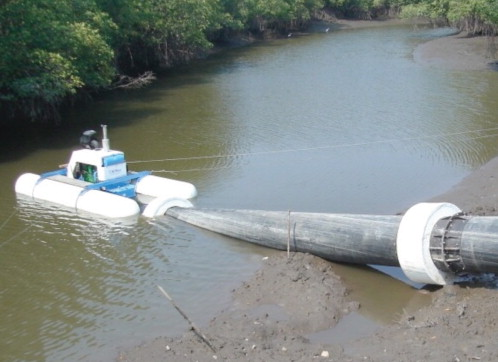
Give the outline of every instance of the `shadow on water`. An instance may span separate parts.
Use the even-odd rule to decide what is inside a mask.
[[[8,135],[0,144],[0,163],[5,162],[10,162],[22,159],[31,154],[44,150],[61,150],[79,147],[79,137],[84,130],[91,129],[100,131],[100,124],[106,124],[110,126],[110,132],[114,129],[121,127],[126,127],[142,118],[147,117],[155,113],[153,109],[141,110],[138,109],[134,110],[114,108],[112,105],[106,103],[105,117],[102,117],[102,113],[96,111],[105,100],[95,100],[92,105],[76,108],[66,112],[61,116],[65,119],[61,125],[32,124],[19,126],[5,126],[0,128],[0,132]],[[69,157],[69,155],[65,155],[62,157]],[[157,110],[158,113],[163,110]]]
[[[212,59],[200,60],[191,64],[168,71],[163,72],[154,83],[145,88],[130,90],[114,90],[101,93],[92,98],[79,103],[73,107],[66,107],[61,112],[61,124],[21,122],[17,124],[0,125],[0,131],[4,136],[0,146],[0,163],[16,161],[40,150],[60,150],[78,147],[79,137],[82,132],[88,129],[100,130],[100,124],[107,124],[112,137],[112,130],[137,124],[142,120],[160,114],[167,114],[167,108],[150,106],[168,96],[168,92],[177,88],[194,86],[210,82],[205,76],[212,73],[219,59],[226,59],[225,55],[220,54],[212,57]],[[136,107],[132,109],[125,104],[130,101],[136,103],[142,103],[143,107]],[[204,66],[199,66],[202,61]]]
[[[210,75],[233,71],[241,67],[251,67],[246,61],[240,64],[236,60],[248,54],[261,51],[266,58],[270,49],[277,51],[287,43],[277,40],[275,41],[260,41],[241,47],[224,49],[211,55],[206,58],[195,61],[190,64],[161,72],[155,82],[146,88],[126,91],[118,90],[101,93],[94,98],[81,103],[74,107],[63,110],[61,116],[61,121],[60,125],[29,123],[23,123],[19,125],[0,126],[0,133],[7,135],[0,145],[0,163],[19,160],[40,150],[55,149],[65,149],[73,147],[77,147],[79,135],[86,129],[99,129],[101,124],[108,124],[111,130],[136,124],[143,120],[160,114],[168,116],[168,109],[153,105],[167,97],[169,92],[179,88],[192,87],[211,82]],[[129,101],[135,103],[141,103],[142,107],[131,108],[125,105]],[[304,36],[317,34],[312,32],[301,34],[299,38]],[[343,25],[337,25],[338,30]]]
[[[85,129],[95,128],[96,122],[89,122],[86,124],[64,124],[59,126],[30,124],[31,125],[19,127],[13,126],[0,128],[1,132],[9,135],[0,145],[0,162],[10,162],[20,160],[29,155],[36,152],[49,149],[60,150],[66,149],[78,145],[80,135]]]
[[[160,73],[157,80],[145,88],[130,90],[116,90],[100,93],[92,99],[80,103],[73,107],[68,107],[61,112],[61,124],[20,123],[19,125],[0,126],[0,132],[6,136],[0,145],[0,163],[16,161],[42,150],[61,150],[78,147],[79,137],[82,132],[88,129],[100,130],[100,124],[108,124],[111,142],[113,131],[130,126],[138,127],[142,121],[159,116],[166,120],[175,118],[177,111],[169,109],[164,99],[180,89],[189,88],[210,84],[211,80],[210,76],[220,72],[220,66],[230,70],[230,64],[241,54],[252,51],[253,44],[244,48],[228,49],[213,55],[205,59],[195,61],[190,64],[174,68]],[[273,45],[258,42],[258,46],[268,47],[272,46],[277,47],[277,42]]]

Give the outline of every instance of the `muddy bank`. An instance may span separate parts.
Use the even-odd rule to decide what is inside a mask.
[[[335,271],[339,266],[314,256],[298,253],[288,255],[284,252],[272,252],[263,261],[263,268],[248,281],[233,291],[233,305],[200,329],[214,347],[215,352],[191,330],[178,338],[160,338],[120,353],[117,360],[124,361],[249,361],[389,361],[471,361],[475,360],[488,361],[498,360],[498,346],[495,342],[498,337],[498,316],[495,312],[497,300],[498,279],[493,275],[463,278],[459,284],[435,289],[423,289],[413,292],[428,295],[433,301],[427,306],[411,311],[392,310],[393,322],[368,330],[342,342],[323,343],[327,338],[312,338],[317,333],[333,330],[335,335],[340,335],[341,321],[348,317],[362,312],[363,306],[347,288]],[[482,215],[497,215],[498,185],[494,175],[498,175],[498,157],[477,170],[448,192],[432,200],[454,202],[466,212]],[[385,308],[393,308],[386,303]]]
[[[131,361],[210,361],[214,360],[235,361],[286,361],[303,359],[308,361],[320,355],[327,350],[331,356],[341,352],[341,346],[328,346],[317,344],[310,344],[305,336],[315,331],[333,327],[346,315],[358,309],[358,303],[348,298],[348,292],[337,275],[333,271],[335,265],[316,257],[302,253],[293,254],[288,260],[287,253],[275,253],[264,261],[264,267],[252,278],[233,292],[234,302],[232,307],[210,321],[209,326],[203,326],[202,331],[216,350],[215,352],[194,333],[190,331],[179,339],[161,338],[121,354],[118,360]]]
[[[365,307],[338,276],[338,265],[307,254],[293,254],[288,258],[286,252],[270,252],[259,272],[233,292],[233,305],[212,319],[208,324],[199,327],[216,350],[214,351],[191,330],[177,338],[159,338],[129,350],[123,350],[116,359],[123,361],[309,361],[423,361],[489,361],[498,360],[498,346],[495,342],[498,337],[498,315],[494,312],[498,298],[498,280],[492,275],[469,278],[456,285],[435,289],[424,289],[413,292],[430,296],[432,303],[412,311],[399,312],[388,305],[381,306],[394,315],[391,322],[341,342],[323,342],[326,338],[317,339],[312,337],[322,331],[332,330],[341,335],[341,322],[361,312]],[[474,172],[449,191],[431,200],[452,202],[468,213],[482,215],[498,215],[498,157]],[[458,69],[483,70],[489,66],[490,60],[486,55],[485,43],[481,39],[454,36],[435,40],[420,46],[414,53],[415,61],[432,66],[443,66],[448,58],[448,66],[455,67],[455,59],[461,61]],[[481,55],[470,54],[469,46],[477,46]]]
[[[466,213],[477,215],[498,215],[498,156],[481,167],[465,178],[458,184],[445,193],[434,198],[429,201],[442,202],[451,202],[458,206]]]
[[[498,317],[495,312],[497,280],[492,276],[486,275],[477,280],[433,290],[421,290],[416,293],[431,294],[433,301],[431,305],[414,311],[397,314],[393,323],[357,334],[367,336],[342,342],[324,343],[327,338],[313,339],[316,332],[331,330],[340,335],[340,323],[346,317],[360,313],[363,307],[350,293],[334,271],[339,266],[307,254],[296,253],[287,258],[286,252],[278,252],[264,260],[264,266],[256,275],[233,292],[234,301],[232,307],[211,320],[209,325],[199,327],[215,350],[215,352],[192,331],[187,331],[181,338],[160,338],[121,353],[117,360],[126,361],[283,361],[309,361],[313,360],[334,361],[384,361],[388,360],[405,361],[428,360],[458,361],[479,360],[491,361],[498,359],[497,330]]]
[[[456,35],[439,38],[420,45],[414,52],[414,59],[419,63],[424,65],[448,68],[459,70],[477,70],[498,69],[497,65],[498,57],[497,47],[493,38],[480,36],[478,37],[469,37],[464,32]]]

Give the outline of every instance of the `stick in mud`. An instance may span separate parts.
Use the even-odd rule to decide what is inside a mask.
[[[158,285],[158,288],[162,293],[171,303],[184,319],[187,320],[190,325],[191,328],[200,339],[215,353],[217,353],[217,351],[207,339],[207,338],[199,329],[190,319],[185,313],[175,302],[169,295],[162,287]]]
[[[288,230],[287,249],[287,257],[289,260],[290,254],[290,239],[291,231],[290,233],[291,227],[291,222],[290,218],[291,216],[291,212],[292,211],[288,210]]]

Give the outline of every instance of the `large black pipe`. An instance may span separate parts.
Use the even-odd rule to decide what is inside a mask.
[[[462,216],[441,219],[434,228],[431,240],[431,251],[432,257],[438,269],[456,273],[462,272],[477,273],[498,273],[498,217]]]
[[[232,210],[180,208],[175,207],[168,210],[166,214],[196,226],[229,236],[276,249],[285,250],[289,247],[291,251],[307,252],[334,261],[362,264],[373,264],[399,266],[396,250],[396,236],[401,216],[351,215],[251,210]]]
[[[437,204],[424,203],[416,205],[407,211],[403,216],[333,214],[247,210],[199,209],[192,208],[172,207],[165,211],[167,215],[199,227],[229,236],[276,249],[307,252],[332,261],[361,264],[372,264],[394,266],[401,266],[407,277],[416,282],[439,284],[446,284],[452,282],[455,275],[461,272],[478,273],[498,273],[498,217],[474,217],[462,215],[456,206],[447,203]]]

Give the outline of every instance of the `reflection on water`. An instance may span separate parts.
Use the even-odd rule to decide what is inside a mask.
[[[197,231],[170,221],[140,219],[132,225],[103,222],[44,204],[20,201],[18,212],[11,224],[19,223],[26,226],[23,233],[2,247],[2,267],[0,271],[2,308],[10,312],[3,314],[0,332],[2,339],[2,356],[8,360],[15,359],[21,351],[29,351],[30,359],[64,360],[94,358],[107,351],[102,357],[109,358],[122,343],[130,343],[162,334],[178,334],[186,330],[185,322],[158,293],[156,285],[162,285],[188,310],[201,322],[206,323],[209,317],[229,302],[229,293],[213,295],[210,291],[222,285],[226,288],[237,286],[234,274],[247,276],[254,271],[260,258],[258,251],[253,252],[250,245],[236,245],[212,242]],[[217,259],[206,260],[206,255],[216,255]]]
[[[348,314],[344,317],[332,328],[313,333],[308,336],[312,342],[333,344],[346,342],[369,336],[382,326],[394,322],[398,322],[415,311],[432,303],[432,295],[424,289],[418,289],[423,285],[415,285],[404,276],[400,268],[396,267],[375,267],[376,271],[369,267],[335,264],[334,270],[341,278],[350,291],[350,297],[359,303],[359,311]]]
[[[397,321],[406,313],[412,312],[423,306],[430,304],[431,300],[431,295],[424,290],[412,287],[411,285],[397,279],[395,274],[401,274],[399,267],[392,271],[387,271],[394,274],[395,278],[391,277],[384,273],[366,267],[362,267],[343,265],[337,265],[336,268],[348,287],[351,288],[351,297],[355,300],[359,301],[361,306],[359,312],[362,316],[370,319],[380,324],[385,324]]]
[[[51,206],[14,199],[13,184],[19,173],[49,171],[66,162],[82,131],[107,122],[112,147],[125,151],[132,170],[154,169],[159,174],[195,183],[200,195],[194,202],[197,206],[346,213],[393,214],[444,191],[472,170],[497,154],[498,72],[462,72],[428,68],[415,64],[411,55],[416,45],[427,38],[427,31],[401,27],[323,33],[269,42],[221,54],[163,78],[149,88],[137,92],[113,93],[85,108],[64,115],[70,126],[49,132],[12,133],[2,149],[0,173],[7,186],[0,190],[0,226],[0,304],[1,308],[0,345],[3,360],[112,360],[118,347],[129,346],[157,336],[179,334],[187,328],[185,322],[156,289],[161,284],[199,325],[206,322],[230,301],[230,291],[258,267],[262,256],[274,252],[200,230],[165,217],[154,220],[139,218],[129,223],[111,223]],[[410,286],[365,267],[336,268],[362,307],[359,316],[380,324],[390,320],[405,310],[426,303],[428,298]],[[11,148],[20,148],[12,157]]]
[[[374,321],[365,317],[359,313],[353,312],[343,317],[333,328],[314,333],[308,336],[311,343],[316,343],[339,344],[350,342],[363,337],[367,337],[375,332],[381,326]]]

